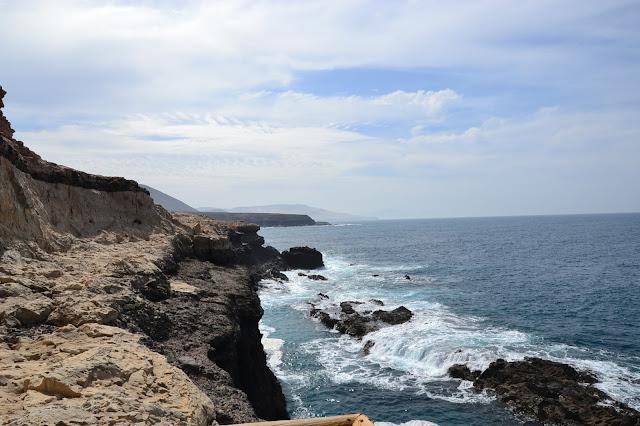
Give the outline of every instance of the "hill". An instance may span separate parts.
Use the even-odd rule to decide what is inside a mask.
[[[147,185],[140,184],[139,186],[147,190],[150,194],[156,204],[163,206],[166,210],[170,211],[183,212],[189,212],[196,213],[199,211],[194,208],[179,200],[169,195],[151,187]]]
[[[238,207],[226,210],[227,212],[244,213],[275,213],[286,214],[307,215],[317,222],[341,223],[377,220],[376,217],[363,216],[344,213],[335,212],[302,204],[276,204],[274,205],[254,206]],[[201,211],[213,211],[209,208],[197,208]]]
[[[202,212],[200,213],[217,220],[230,221],[241,221],[256,224],[262,227],[275,227],[298,226],[310,226],[318,224],[308,215],[269,213],[250,213],[228,212],[215,211],[213,212]]]

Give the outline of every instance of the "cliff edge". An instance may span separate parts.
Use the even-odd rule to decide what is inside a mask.
[[[154,204],[148,193],[135,182],[122,178],[93,175],[48,162],[14,139],[10,123],[0,113],[0,423],[20,425],[107,424],[111,425],[136,423],[194,425],[224,424],[288,418],[280,385],[267,366],[257,322],[263,314],[255,289],[256,279],[279,269],[281,261],[276,250],[264,247],[256,225],[237,222],[228,223],[188,214],[172,215]],[[4,92],[0,87],[0,107]]]

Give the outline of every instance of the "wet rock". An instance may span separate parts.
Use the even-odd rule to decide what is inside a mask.
[[[326,326],[330,328],[334,328],[339,332],[360,339],[367,334],[380,328],[382,322],[391,325],[396,325],[407,321],[411,318],[412,314],[409,310],[402,306],[390,312],[381,310],[374,312],[372,316],[360,314],[353,306],[363,304],[363,302],[353,301],[344,301],[339,304],[339,311],[338,318],[318,309],[312,304],[310,315],[319,319]]]
[[[401,306],[391,311],[378,310],[373,313],[372,316],[374,320],[380,320],[384,322],[392,325],[396,325],[404,323],[408,321],[412,318],[413,314],[410,310],[403,306]]]
[[[455,364],[448,369],[448,373],[452,378],[456,378],[469,381],[474,381],[482,372],[478,370],[471,371],[466,364]]]
[[[364,356],[365,355],[369,355],[370,353],[371,348],[375,345],[375,342],[371,340],[369,340],[364,344],[363,349]]]
[[[328,279],[322,275],[316,274],[311,274],[306,277],[312,280],[318,280],[325,281]]]
[[[365,335],[370,332],[375,331],[375,327],[369,325],[369,318],[357,314],[342,319],[338,323],[336,328],[340,333],[345,334],[360,339]]]
[[[322,254],[314,248],[306,247],[293,247],[281,253],[282,257],[290,269],[316,269],[324,266]]]
[[[356,303],[354,302],[341,302],[340,305],[341,311],[346,314],[349,315],[357,314],[355,313],[357,312],[353,309],[352,304]]]
[[[474,382],[474,387],[478,389],[492,388],[500,400],[516,411],[528,417],[547,424],[570,425],[640,425],[640,413],[622,403],[612,400],[608,395],[591,385],[597,380],[591,373],[578,371],[569,365],[538,358],[526,358],[521,361],[508,362],[502,359],[495,360]]]

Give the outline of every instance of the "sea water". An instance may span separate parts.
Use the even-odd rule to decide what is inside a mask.
[[[620,214],[380,221],[333,226],[261,229],[267,244],[281,250],[306,244],[323,252],[325,267],[311,273],[324,275],[327,281],[314,281],[293,271],[286,272],[289,282],[263,281],[259,293],[265,313],[260,325],[270,366],[282,383],[291,417],[298,418],[363,412],[378,423],[421,425],[491,425],[527,423],[504,408],[490,392],[475,392],[470,383],[448,377],[447,369],[455,363],[467,363],[471,369],[484,369],[497,358],[516,360],[530,355],[567,363],[596,373],[600,390],[640,410],[640,214]],[[381,309],[373,300],[382,301],[387,311],[403,305],[415,313],[409,322],[380,329],[359,340],[329,330],[309,315],[311,303],[325,310],[343,301],[360,301],[358,311]],[[365,356],[364,344],[374,342],[369,354]]]

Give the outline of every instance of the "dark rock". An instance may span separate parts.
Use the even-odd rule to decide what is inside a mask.
[[[528,417],[547,424],[572,425],[640,425],[640,413],[622,403],[614,401],[603,392],[591,385],[596,379],[591,373],[578,371],[569,365],[538,358],[526,358],[521,361],[508,362],[499,358],[475,379],[473,386],[478,389],[492,388],[499,399],[518,412]]]
[[[381,275],[377,274],[373,274],[372,277],[378,277]]]
[[[364,355],[368,355],[370,354],[370,350],[375,344],[375,342],[370,340],[368,340],[363,347],[363,351]]]
[[[318,293],[318,296],[323,299],[329,299],[329,296],[326,295],[322,293]]]
[[[3,136],[9,139],[13,138],[14,131],[11,127],[10,122],[6,119],[1,110],[0,111],[0,136]],[[6,93],[0,85],[0,109],[4,107],[3,98]]]
[[[273,279],[277,279],[283,281],[287,281],[289,280],[287,276],[283,273],[279,271],[270,271],[269,275],[267,276]]]
[[[367,324],[370,319],[362,316],[356,313],[356,314],[350,316],[339,321],[336,328],[340,333],[345,334],[360,339],[365,335],[370,332],[376,329]]]
[[[252,422],[259,419],[276,420],[288,418],[285,400],[279,383],[267,365],[257,324],[263,313],[254,286],[256,279],[278,271],[278,253],[268,248],[253,247],[245,242],[252,236],[236,235],[233,248],[244,255],[237,262],[250,265],[218,266],[210,262],[187,257],[194,254],[190,241],[176,241],[174,259],[163,259],[158,266],[165,268],[178,280],[183,281],[197,288],[195,293],[168,292],[169,298],[160,303],[149,301],[157,298],[144,293],[154,287],[148,284],[154,280],[159,283],[169,282],[165,275],[137,276],[131,286],[146,297],[124,302],[116,325],[147,336],[142,341],[153,350],[165,355],[169,361],[182,369],[198,387],[211,397],[216,404],[216,421],[221,424]],[[123,270],[121,275],[126,279],[129,271]]]
[[[373,316],[363,315],[356,311],[353,306],[364,302],[352,301],[340,302],[340,319],[332,317],[326,312],[321,311],[312,305],[311,316],[318,318],[325,325],[330,328],[334,328],[341,333],[360,339],[365,335],[380,328],[380,325],[374,322],[379,321],[392,325],[400,324],[407,321],[411,318],[412,314],[409,310],[402,306],[390,312],[380,310],[373,313]]]
[[[384,306],[384,302],[380,301],[382,300],[376,299],[370,299],[369,301],[374,304],[380,306]]]
[[[292,247],[287,251],[283,251],[281,255],[284,260],[290,269],[316,269],[324,266],[322,255],[319,251],[314,248],[306,247]]]
[[[373,319],[382,321],[392,325],[396,325],[404,323],[410,320],[413,314],[410,310],[403,306],[397,308],[389,312],[389,311],[380,310],[376,311],[372,314]]]
[[[321,275],[315,274],[311,274],[306,277],[312,280],[320,280],[324,281],[328,279],[327,278]]]
[[[353,309],[352,304],[354,302],[342,302],[340,303],[341,311],[344,313],[348,315],[351,315],[356,314],[356,311]]]
[[[307,275],[307,274],[300,272],[299,271],[298,276],[299,276],[303,277],[302,276],[306,277]]]
[[[338,320],[333,318],[327,313],[321,311],[315,308],[313,308],[310,313],[311,316],[319,319],[321,323],[327,327],[328,328],[333,329],[339,321]]]
[[[478,370],[471,371],[466,364],[455,364],[448,369],[448,373],[452,378],[456,378],[469,381],[474,381],[482,372]]]
[[[411,279],[409,275],[404,275],[404,279],[409,280]]]

